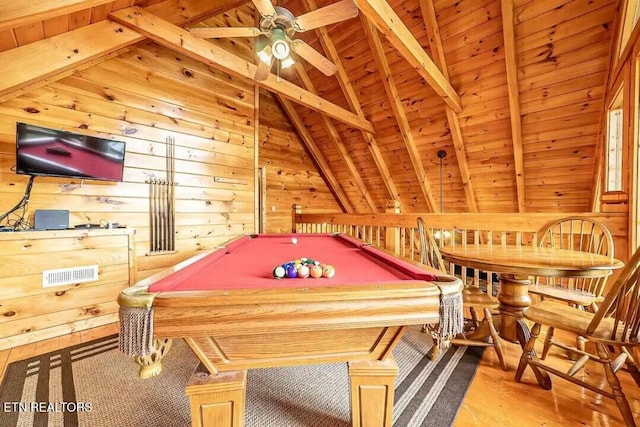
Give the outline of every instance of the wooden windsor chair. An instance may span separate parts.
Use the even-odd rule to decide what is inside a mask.
[[[578,310],[559,301],[547,300],[536,303],[524,312],[524,318],[534,323],[530,333],[524,320],[518,320],[519,339],[524,349],[514,378],[519,382],[527,366],[531,366],[542,388],[551,389],[551,381],[547,373],[551,373],[604,396],[615,400],[626,425],[636,426],[628,400],[623,393],[617,374],[624,365],[640,387],[640,373],[636,364],[640,357],[640,248],[633,256],[599,307],[595,312]],[[595,354],[560,343],[555,345],[577,353],[582,357],[575,361],[566,373],[548,365],[535,353],[535,345],[542,326],[563,330],[581,337],[595,345]],[[586,382],[575,375],[590,361],[602,364],[610,390],[605,390],[603,386]]]
[[[614,243],[611,233],[604,224],[589,218],[572,216],[553,221],[542,228],[538,234],[538,245],[542,247],[550,247],[580,251],[614,257]],[[604,299],[605,286],[608,276],[599,277],[564,278],[556,277],[535,277],[533,283],[529,288],[529,293],[536,295],[542,300],[549,299],[561,301],[579,310],[597,311],[598,306]],[[554,330],[552,327],[547,333],[541,358],[545,359],[551,346],[555,344],[554,337]],[[581,337],[578,337],[578,348],[584,351],[584,343]]]
[[[494,323],[492,311],[497,310],[499,304],[498,299],[474,286],[465,285],[462,293],[463,297],[463,307],[471,313],[472,318],[471,329],[450,340],[450,344],[470,346],[494,347],[503,370],[508,370],[505,359],[502,342]],[[425,225],[423,218],[417,218],[420,247],[420,262],[447,273],[447,269],[444,261],[440,253],[438,245],[432,233]],[[482,320],[478,321],[476,312],[478,308],[483,314]],[[423,331],[432,330],[434,326],[424,325]],[[437,352],[433,352],[431,356],[436,357]]]

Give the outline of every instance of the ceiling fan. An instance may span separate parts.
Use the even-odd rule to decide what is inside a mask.
[[[258,37],[256,45],[257,54],[260,59],[255,77],[256,81],[267,79],[274,58],[280,61],[280,67],[285,68],[295,63],[290,54],[293,51],[327,76],[333,75],[336,71],[336,66],[327,58],[302,40],[293,38],[297,32],[304,32],[358,16],[358,10],[352,0],[342,0],[332,4],[309,12],[296,17],[288,10],[282,7],[273,5],[270,0],[252,0],[261,17],[259,27],[227,27],[193,28],[189,30],[194,36],[205,38],[248,37]]]

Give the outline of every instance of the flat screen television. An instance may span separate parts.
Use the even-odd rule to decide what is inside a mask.
[[[124,165],[125,146],[124,142],[50,129],[23,123],[17,123],[16,144],[16,173],[37,176],[50,176],[111,181],[122,181]]]

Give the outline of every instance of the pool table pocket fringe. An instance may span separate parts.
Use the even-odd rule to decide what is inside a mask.
[[[443,343],[463,332],[464,323],[463,314],[463,303],[462,294],[458,292],[459,293],[442,293],[440,299],[440,314],[439,312],[440,322],[438,332],[439,338],[438,343]]]
[[[133,307],[121,306],[119,312],[120,323],[119,340],[119,350],[129,356],[145,356],[153,352],[153,307]]]

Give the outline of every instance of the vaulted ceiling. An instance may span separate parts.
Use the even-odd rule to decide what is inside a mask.
[[[596,170],[614,23],[617,18],[618,0],[373,0],[354,0],[361,13],[355,18],[297,35],[337,65],[337,74],[327,77],[298,57],[296,65],[260,83],[263,88],[273,92],[303,140],[309,139],[317,162],[346,212],[382,211],[389,199],[399,200],[407,212],[460,212],[589,211]],[[46,78],[72,72],[114,55],[147,37],[238,75],[253,77],[253,39],[193,40],[189,33],[179,35],[169,23],[188,28],[195,26],[255,26],[257,17],[253,4],[247,1],[155,0],[46,0],[17,7],[14,2],[0,2],[0,48],[13,80],[0,82],[0,101],[17,95],[26,88],[46,84]],[[58,46],[43,45],[31,52],[33,71],[27,68],[22,47],[62,33],[74,34],[67,42],[81,40],[87,48],[66,52]],[[297,16],[335,2],[330,0],[282,0],[280,4]],[[20,58],[21,73],[14,72],[10,55]],[[229,57],[221,50],[210,50],[204,42],[235,52]],[[132,19],[130,6],[139,6],[145,13]],[[86,30],[91,23],[101,23],[102,31]],[[445,150],[441,171],[438,151]],[[51,56],[51,49],[65,53]]]

